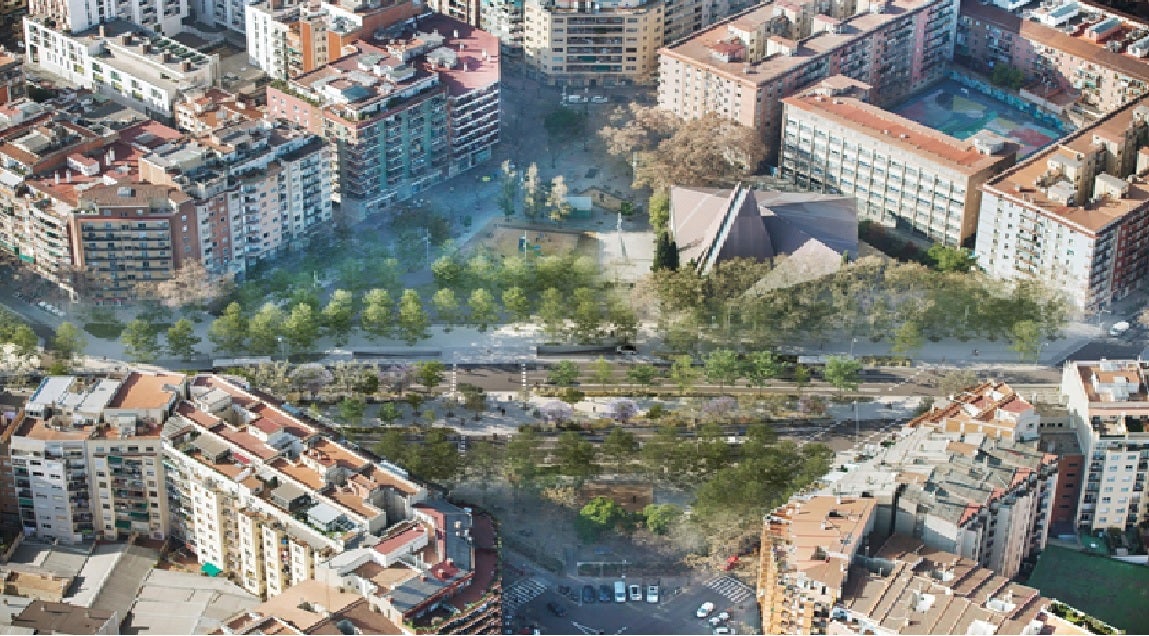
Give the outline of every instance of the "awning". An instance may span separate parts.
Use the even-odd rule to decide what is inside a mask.
[[[214,577],[222,573],[222,570],[210,562],[205,562],[201,567],[201,571],[209,576]]]
[[[127,520],[115,520],[115,527],[121,529],[131,529],[131,522]]]

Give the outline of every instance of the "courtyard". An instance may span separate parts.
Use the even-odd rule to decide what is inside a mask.
[[[1149,568],[1102,556],[1089,554],[1050,544],[1041,555],[1027,584],[1039,590],[1043,596],[1057,599],[1131,634],[1145,634],[1149,632]]]
[[[917,94],[890,111],[960,140],[964,140],[982,130],[988,130],[1020,144],[1019,160],[1040,150],[1062,136],[1065,132],[1050,124],[994,98],[963,86],[955,80],[946,79]]]

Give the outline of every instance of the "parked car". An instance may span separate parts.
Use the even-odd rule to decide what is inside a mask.
[[[737,633],[731,628],[727,626],[721,626],[714,629],[713,632],[714,636],[732,636]]]
[[[548,611],[552,614],[557,617],[561,617],[565,616],[567,612],[562,606],[557,603],[552,601],[547,603],[546,607]]]
[[[1113,325],[1109,331],[1109,335],[1112,337],[1119,337],[1129,331],[1131,327],[1130,322],[1122,321]]]
[[[711,614],[715,609],[715,604],[712,602],[705,602],[696,610],[696,614],[697,618],[705,618]]]
[[[721,625],[728,621],[730,617],[729,612],[723,611],[712,617],[709,620],[711,625],[716,627]]]
[[[590,98],[591,103],[600,104],[605,104],[609,102],[608,98],[604,96],[599,96],[597,95]]]
[[[627,599],[627,590],[624,582],[620,580],[621,581],[615,581],[614,586],[614,599],[616,603],[625,603]]]
[[[647,587],[646,598],[647,603],[657,604],[659,601],[659,587],[656,585],[651,585]]]
[[[612,601],[612,590],[611,586],[603,584],[599,586],[598,591],[598,601],[604,603],[608,603]]]
[[[630,584],[628,590],[629,588],[629,600],[634,601],[641,602],[643,599],[641,588],[641,586],[637,584]]]
[[[582,587],[582,603],[594,603],[596,599],[596,594],[594,586],[589,584]]]

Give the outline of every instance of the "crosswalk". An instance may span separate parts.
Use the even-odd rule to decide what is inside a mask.
[[[755,590],[733,577],[726,575],[716,577],[705,582],[705,587],[709,588],[726,597],[733,603],[737,604],[753,596]]]
[[[511,612],[542,594],[547,589],[547,585],[543,582],[535,578],[526,578],[515,582],[503,592],[503,606],[505,612]]]

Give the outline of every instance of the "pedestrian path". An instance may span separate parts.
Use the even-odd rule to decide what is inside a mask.
[[[729,599],[733,604],[738,604],[753,596],[754,592],[752,588],[738,580],[728,575],[722,575],[706,581],[704,585]]]
[[[547,589],[547,585],[543,582],[535,578],[528,578],[517,581],[504,591],[503,598],[504,611],[509,613],[521,606],[531,601],[543,593]]]

